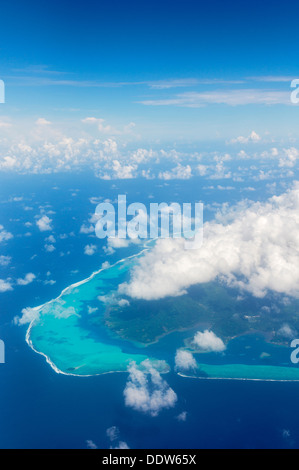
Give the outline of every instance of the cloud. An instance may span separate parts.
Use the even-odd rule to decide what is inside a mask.
[[[234,167],[234,174],[224,166],[225,155],[219,161],[215,161],[215,152],[206,152],[199,154],[191,150],[180,152],[175,148],[159,149],[132,147],[132,143],[121,134],[114,136],[105,135],[104,139],[99,138],[96,118],[89,117],[84,124],[79,120],[75,129],[63,134],[60,126],[54,124],[46,125],[27,124],[28,128],[25,134],[21,126],[15,128],[13,137],[0,140],[0,171],[24,174],[44,174],[91,170],[97,177],[105,180],[142,178],[149,179],[157,178],[165,181],[177,179],[188,179],[198,174],[212,178],[230,178],[241,172],[242,168]],[[293,164],[292,156],[286,158],[283,150],[279,150],[281,159],[280,168],[289,169]],[[243,142],[257,142],[257,134],[253,132],[248,136],[240,136],[234,139]],[[81,233],[89,233],[91,220],[82,227]],[[278,158],[270,161],[277,166]],[[256,154],[251,158],[258,158],[261,156]],[[240,151],[237,159],[242,159]],[[282,176],[286,176],[286,172],[282,172]]]
[[[252,131],[249,136],[246,137],[240,136],[231,140],[230,143],[237,143],[246,144],[250,142],[258,142],[262,139],[261,138],[255,131]]]
[[[295,338],[297,334],[296,330],[292,329],[288,324],[284,324],[277,332],[279,336],[280,335],[288,339],[290,339]]]
[[[185,422],[187,418],[187,414],[189,414],[185,411],[181,412],[177,417],[176,415],[176,419],[180,422]]]
[[[87,234],[93,233],[95,232],[95,228],[94,225],[90,225],[88,226],[84,224],[80,227],[80,233]]]
[[[6,231],[2,225],[0,225],[0,242],[6,241],[14,237],[13,236],[11,233]]]
[[[175,406],[177,399],[177,395],[173,390],[161,376],[159,372],[151,365],[150,361],[146,360],[140,365],[143,367],[137,367],[135,362],[132,362],[128,368],[129,376],[124,392],[125,401],[125,405],[141,412],[148,413],[152,416],[156,416],[164,409],[170,408]]]
[[[22,309],[22,316],[15,316],[14,319],[14,323],[20,326],[31,322],[39,317],[39,313],[38,310],[31,308],[27,307],[29,308],[26,308]]]
[[[5,156],[0,163],[0,169],[3,170],[13,170],[16,168],[17,164],[17,160],[15,156]]]
[[[114,248],[125,248],[129,246],[132,241],[129,239],[124,239],[116,237],[114,238],[109,238],[108,241],[109,245]]]
[[[9,256],[4,255],[0,255],[0,266],[7,266],[11,261],[11,257]]]
[[[199,349],[203,351],[210,352],[219,352],[223,351],[227,348],[221,339],[221,338],[217,337],[213,331],[209,330],[206,330],[203,332],[198,331],[195,335],[192,342],[192,345]]]
[[[80,121],[85,124],[94,124],[96,125],[99,132],[101,133],[114,135],[118,135],[130,133],[135,126],[135,123],[132,122],[124,126],[122,130],[119,130],[109,125],[104,124],[105,120],[101,118],[89,117],[84,118]]]
[[[91,440],[86,440],[86,445],[88,449],[96,449],[98,448],[96,444]]]
[[[291,168],[295,166],[296,163],[299,156],[299,153],[297,149],[293,147],[292,147],[288,149],[283,149],[283,157],[282,155],[279,159],[279,167],[287,167]]]
[[[175,361],[176,368],[180,370],[184,370],[195,369],[197,366],[196,362],[191,352],[182,349],[178,349],[176,352]]]
[[[151,80],[137,81],[110,81],[84,80],[74,80],[72,74],[67,73],[55,70],[49,70],[47,66],[42,65],[15,69],[11,72],[18,74],[10,76],[10,80],[14,79],[14,83],[18,84],[36,86],[63,86],[70,87],[107,88],[136,87],[145,86],[153,89],[160,90],[185,87],[194,87],[200,85],[215,85],[224,84],[229,85],[242,84],[250,82],[279,83],[290,82],[297,77],[291,76],[277,76],[273,75],[265,76],[254,76],[244,77],[237,79],[209,78],[211,77],[203,78],[189,77]]]
[[[9,122],[5,121],[1,119],[0,122],[0,129],[6,129],[11,127],[13,125]]]
[[[119,436],[119,428],[115,426],[111,426],[113,427],[109,427],[106,431],[106,434],[110,440],[111,441],[112,441],[116,440]]]
[[[43,281],[43,284],[46,285],[53,285],[57,282],[54,280],[50,280],[52,279]]]
[[[99,88],[105,88],[136,87],[145,86],[154,89],[160,90],[174,88],[189,87],[199,85],[232,84],[241,84],[246,80],[244,79],[235,80],[233,79],[211,78],[201,79],[191,77],[141,81],[121,81],[117,82],[111,81],[107,82],[91,80],[74,80],[71,75],[64,72],[47,70],[46,66],[41,66],[37,67],[29,67],[21,69],[14,69],[14,72],[18,72],[18,75],[14,75],[10,77],[11,81],[13,79],[16,84],[20,83],[32,86],[55,86]],[[249,80],[258,80],[258,76],[257,77],[249,78]],[[278,76],[276,81],[287,81],[285,80],[280,80]],[[97,119],[95,118],[85,118],[88,119]],[[267,80],[259,80],[262,81],[269,81]]]
[[[198,172],[200,176],[205,176],[207,172],[208,168],[208,166],[207,165],[199,164],[197,167]]]
[[[46,126],[51,124],[52,123],[44,118],[38,118],[35,123],[36,125],[41,126]]]
[[[0,279],[0,292],[4,292],[13,290],[13,288],[10,282],[8,281],[2,280],[4,279]]]
[[[249,80],[264,82],[274,83],[277,82],[288,82],[290,83],[294,78],[295,77],[287,76],[254,76],[252,77],[248,77]]]
[[[45,246],[44,246],[46,251],[48,252],[52,252],[55,251],[56,248],[55,247],[53,244],[45,244]]]
[[[224,164],[223,161],[218,161],[213,169],[214,173],[211,174],[209,178],[212,179],[226,179],[231,178],[231,173]]]
[[[96,252],[97,248],[97,246],[92,244],[88,245],[87,244],[84,248],[84,254],[91,256]]]
[[[112,134],[110,133],[119,133],[109,125],[104,125],[105,120],[100,118],[88,117],[84,119],[82,119],[82,121],[83,123],[88,124],[96,124],[100,132]]]
[[[36,221],[36,225],[37,225],[40,231],[48,231],[52,230],[51,224],[52,220],[47,216],[45,215]]]
[[[137,169],[137,165],[133,163],[129,164],[125,164],[119,160],[115,159],[112,161],[113,162],[106,165],[106,169],[107,167],[111,173],[106,172],[102,173],[102,172],[98,174],[98,177],[108,180],[113,179],[131,179],[135,177],[135,172]]]
[[[116,237],[114,238],[108,238],[107,242],[108,246],[104,246],[103,249],[107,255],[111,255],[111,254],[115,253],[115,249],[124,248],[126,248],[131,245],[135,245],[140,243],[140,239],[139,238],[133,239],[127,239],[129,238],[124,239]]]
[[[205,106],[209,104],[223,104],[231,106],[236,106],[252,104],[268,105],[281,104],[290,105],[290,95],[289,91],[285,91],[261,89],[256,89],[242,89],[218,90],[207,92],[187,92],[175,95],[174,97],[163,99],[145,100],[140,102],[141,104],[149,106],[170,106],[193,107],[193,108]]]
[[[118,446],[114,447],[109,447],[112,449],[129,449],[129,447],[127,443],[123,441],[119,441]]]
[[[37,279],[36,278],[35,274],[31,273],[27,273],[24,279],[21,278],[17,279],[17,284],[20,285],[24,286],[29,284],[35,280],[33,279]]]
[[[115,426],[112,426],[106,430],[106,434],[110,441],[112,442],[116,441],[119,437],[119,428]],[[123,441],[119,440],[118,445],[114,446],[116,447],[110,446],[110,449],[129,449],[129,447],[127,443]]]
[[[167,180],[176,179],[184,179],[182,180],[190,179],[192,176],[192,171],[190,165],[182,166],[184,165],[179,164],[171,170],[169,171],[160,172],[158,178],[159,176],[159,179]]]
[[[279,196],[275,196],[263,203],[252,203],[244,202],[230,209],[224,209],[217,214],[215,220],[204,224],[203,244],[200,248],[187,250],[183,239],[159,239],[151,250],[146,253],[131,270],[130,280],[119,287],[120,292],[134,298],[154,299],[185,294],[189,286],[220,279],[228,285],[249,291],[256,297],[263,297],[269,290],[299,297],[299,184],[297,181],[291,189]]]
[[[44,240],[50,243],[56,243],[56,240],[53,235],[51,235]]]

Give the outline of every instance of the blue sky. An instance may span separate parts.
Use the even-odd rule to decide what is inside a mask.
[[[232,138],[235,134],[248,133],[254,129],[260,133],[269,133],[281,137],[297,131],[299,107],[289,105],[290,81],[298,76],[296,59],[298,32],[297,22],[299,6],[292,2],[272,1],[150,1],[88,1],[82,2],[1,1],[0,62],[0,76],[6,83],[6,103],[0,107],[0,117],[18,119],[27,122],[41,117],[59,122],[61,126],[71,126],[88,116],[104,119],[112,125],[123,127],[134,121],[139,138],[146,140],[203,140]]]

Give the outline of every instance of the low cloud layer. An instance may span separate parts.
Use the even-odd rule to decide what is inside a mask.
[[[24,286],[29,284],[34,281],[36,277],[35,274],[31,273],[27,273],[24,278],[21,278],[17,279],[17,284],[20,285]]]

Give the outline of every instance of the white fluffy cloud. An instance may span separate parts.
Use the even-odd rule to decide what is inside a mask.
[[[91,245],[86,245],[84,248],[84,254],[91,256],[95,253],[97,249],[96,245],[90,244]]]
[[[297,334],[296,330],[292,329],[288,324],[284,324],[278,331],[278,334],[288,339],[290,339],[295,338]]]
[[[262,104],[266,105],[281,104],[290,104],[290,97],[287,91],[250,88],[243,88],[241,89],[219,90],[215,90],[212,92],[187,92],[181,93],[169,98],[145,100],[140,102],[141,104],[149,106],[182,106],[194,108],[205,106],[209,104],[225,104],[231,106],[236,106],[252,104]]]
[[[47,120],[46,119],[41,117],[42,118],[38,118],[35,123],[38,126],[46,126],[51,124],[51,122]]]
[[[131,122],[123,127],[122,129],[117,129],[105,123],[105,119],[101,118],[89,117],[85,117],[87,118],[82,119],[82,123],[92,125],[96,125],[99,132],[105,134],[113,135],[130,134],[134,128],[136,123],[132,122]]]
[[[124,239],[116,237],[114,238],[109,238],[108,241],[108,246],[114,249],[121,248],[125,248],[129,246],[131,240],[129,239]]]
[[[106,434],[108,438],[109,438],[111,442],[118,440],[119,436],[119,428],[115,426],[112,426],[106,430]],[[113,447],[111,444],[110,448],[113,449],[129,449],[129,447],[127,443],[123,441],[119,440],[118,444]]]
[[[158,178],[163,180],[188,179],[199,173],[202,177],[233,178],[243,170],[239,168],[224,168],[221,162],[214,162],[215,152],[211,151],[200,154],[191,150],[164,149],[138,148],[139,136],[132,133],[134,126],[132,122],[117,130],[111,126],[106,124],[104,120],[93,117],[88,117],[74,124],[72,130],[61,127],[58,123],[52,123],[41,117],[37,121],[25,124],[29,127],[25,134],[22,122],[14,122],[12,135],[0,140],[0,171],[13,172],[24,174],[44,174],[73,171],[92,170],[97,177],[108,180],[115,179],[129,179],[141,177],[148,179]],[[292,149],[277,149],[279,153],[276,158],[266,159],[266,163],[276,166],[280,176],[289,177],[288,173],[298,160]],[[253,130],[244,136],[240,136],[227,143],[233,145],[238,142],[242,144],[261,142],[261,137]],[[250,157],[255,158],[265,157],[269,152],[268,148],[259,155],[257,151]],[[236,157],[244,162],[245,153],[243,149]],[[263,142],[264,147],[269,145],[269,139]],[[217,98],[214,93],[207,98],[212,99]],[[251,90],[247,97],[251,99],[253,95]],[[132,149],[132,140],[135,141],[136,147]],[[197,99],[195,95],[191,96],[191,100]],[[246,171],[247,178],[252,175]]]
[[[190,165],[182,166],[184,165],[179,164],[178,165],[169,171],[160,172],[158,178],[159,176],[159,179],[167,180],[176,179],[185,179],[183,180],[190,179],[192,176],[192,171]]]
[[[56,249],[54,245],[52,244],[45,244],[45,250],[48,252],[52,252]]]
[[[0,279],[0,292],[4,292],[8,291],[13,290],[12,286],[10,282],[6,280],[6,281],[2,279]]]
[[[126,406],[131,407],[136,410],[148,413],[152,416],[157,416],[162,409],[170,408],[175,406],[177,399],[177,395],[173,390],[161,376],[159,372],[151,365],[150,361],[146,360],[141,364],[143,368],[138,368],[135,362],[132,362],[128,368],[129,376],[124,392],[125,402]]]
[[[176,368],[180,370],[187,370],[196,368],[197,365],[195,360],[191,352],[182,349],[178,349],[176,352],[175,361]]]
[[[119,436],[119,428],[115,426],[111,426],[106,430],[106,434],[111,441],[112,441],[116,440]]]
[[[180,422],[185,422],[187,418],[187,414],[189,414],[185,411],[181,412],[177,417],[176,415],[176,419]]]
[[[136,298],[153,299],[181,295],[192,285],[220,279],[228,284],[251,292],[254,296],[263,297],[269,290],[298,297],[299,290],[299,184],[297,181],[293,188],[280,196],[275,196],[264,203],[240,204],[231,210],[218,214],[214,221],[205,223],[203,244],[200,248],[186,250],[184,240],[180,239],[159,239],[152,250],[146,253],[132,270],[130,281],[120,286],[120,292]]]
[[[209,330],[206,330],[203,332],[198,331],[195,335],[192,342],[193,345],[203,351],[209,352],[213,351],[214,352],[219,352],[223,351],[227,348],[221,339],[221,338],[217,337],[213,331]]]
[[[134,244],[138,244],[140,243],[140,239],[139,238],[133,239],[127,239],[129,238],[124,239],[116,237],[114,238],[108,238],[107,243],[107,247],[105,246],[104,245],[103,249],[107,255],[110,255],[114,253],[116,248],[117,249],[122,248],[126,248],[130,245]]]
[[[45,239],[45,241],[53,244],[54,243],[56,243],[56,240],[53,235],[51,235]]]
[[[21,278],[17,279],[17,284],[20,285],[24,286],[29,284],[34,281],[35,277],[36,278],[35,274],[31,273],[27,273],[23,279]]]
[[[14,317],[14,323],[21,326],[31,322],[39,317],[39,313],[38,310],[31,308],[27,307],[29,308],[26,308],[22,309],[22,315],[21,317],[19,316]]]
[[[286,167],[290,168],[294,167],[296,163],[299,156],[299,152],[296,148],[292,147],[291,148],[285,149],[283,149],[283,154],[279,159],[279,167]]]
[[[11,261],[11,257],[9,256],[4,255],[0,255],[0,266],[5,266],[9,265]]]
[[[6,231],[2,225],[0,225],[0,242],[6,241],[12,238],[13,238],[13,236],[10,232]]]
[[[94,225],[89,225],[89,226],[85,224],[81,224],[83,225],[80,228],[80,233],[87,234],[89,234],[94,233],[95,229]]]
[[[86,440],[86,445],[88,449],[96,449],[98,448],[96,444],[91,440]]]
[[[46,215],[45,215],[41,217],[41,218],[36,221],[36,225],[37,225],[40,231],[48,231],[52,230],[51,224],[52,220]]]
[[[113,449],[129,449],[129,447],[127,443],[123,441],[119,441],[118,445],[115,447],[110,447]]]

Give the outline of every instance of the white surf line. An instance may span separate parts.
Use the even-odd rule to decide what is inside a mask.
[[[191,376],[183,374],[184,373],[177,372],[177,376],[178,375],[184,378],[196,379],[205,380],[229,380],[248,381],[269,382],[298,382],[299,378],[297,379],[276,379],[258,378],[254,378],[234,377],[222,377],[202,376]]]

